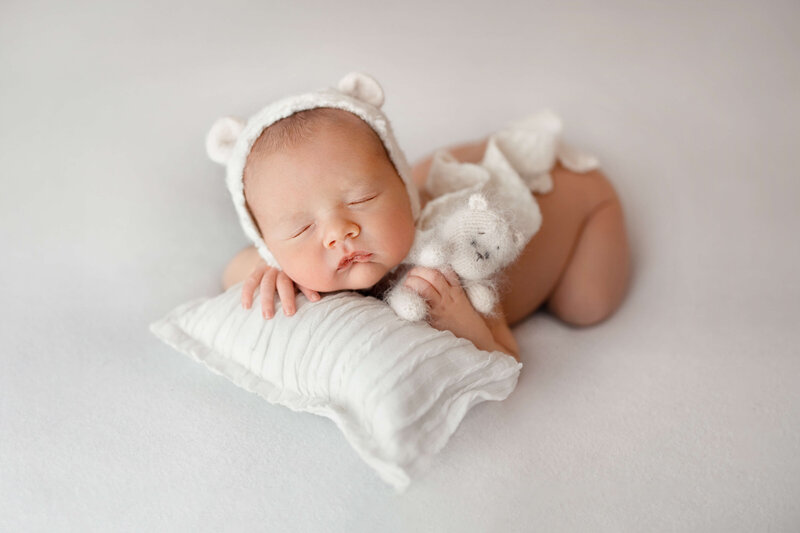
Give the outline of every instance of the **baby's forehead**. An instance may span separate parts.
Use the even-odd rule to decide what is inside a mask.
[[[293,178],[300,176],[317,176],[310,181],[315,183],[326,182],[340,183],[344,186],[360,185],[364,182],[375,179],[376,173],[387,167],[394,168],[388,156],[366,146],[369,141],[362,139],[348,139],[343,147],[341,142],[334,144],[332,137],[320,137],[315,144],[283,148],[269,153],[254,154],[244,174],[244,185],[246,190],[255,186],[259,188],[266,186],[272,188],[293,184]]]
[[[323,193],[312,188],[298,189],[294,180],[287,180],[287,175],[295,171],[294,164],[298,163],[312,172],[321,167],[316,155],[314,143],[339,146],[349,154],[356,154],[356,172],[337,175],[333,182],[340,194],[359,194],[361,189],[367,189],[376,165],[382,166],[387,162],[394,170],[394,164],[380,138],[370,125],[357,116],[347,111],[330,108],[318,108],[299,112],[266,128],[253,146],[244,169],[244,186],[247,206],[252,202],[256,214],[261,214],[264,202],[271,204],[270,214],[274,213],[279,204],[278,197],[288,200],[300,198],[320,198],[322,194],[330,194],[330,188]],[[278,194],[271,194],[269,199],[262,194],[266,189]],[[303,166],[305,157],[312,162]],[[352,152],[353,147],[361,148]]]
[[[299,223],[310,217],[313,212],[320,207],[324,208],[362,200],[366,197],[381,193],[385,188],[384,183],[368,173],[364,174],[353,174],[345,178],[323,178],[322,182],[318,181],[312,186],[297,183],[290,179],[271,179],[268,189],[270,194],[253,195],[255,213],[267,223],[279,229]]]

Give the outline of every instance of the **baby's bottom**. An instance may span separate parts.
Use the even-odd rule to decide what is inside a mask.
[[[552,172],[554,186],[550,193],[535,196],[542,212],[542,225],[515,262],[505,269],[500,278],[500,298],[505,317],[509,325],[514,325],[542,306],[566,323],[578,326],[595,324],[610,316],[620,305],[629,285],[630,269],[630,253],[622,208],[613,186],[601,172],[595,171],[583,174],[573,173],[557,163]],[[479,162],[485,148],[485,141],[449,148],[455,157],[464,162]],[[424,182],[430,163],[429,157],[414,166],[415,182]]]

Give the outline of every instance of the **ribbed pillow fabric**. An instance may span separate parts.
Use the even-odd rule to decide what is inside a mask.
[[[468,341],[433,328],[423,322],[402,321],[383,301],[347,291],[325,295],[319,302],[309,302],[301,293],[297,293],[297,313],[289,318],[279,311],[270,321],[262,318],[259,304],[245,311],[240,304],[241,282],[217,297],[196,299],[179,306],[150,326],[151,331],[167,344],[273,404],[327,417],[334,421],[361,458],[399,493],[404,492],[413,477],[425,470],[429,457],[442,449],[472,406],[484,400],[503,400],[514,390],[522,365],[506,353],[481,351]]]

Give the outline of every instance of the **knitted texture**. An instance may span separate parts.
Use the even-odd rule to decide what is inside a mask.
[[[485,314],[491,313],[497,301],[495,286],[492,276],[513,261],[527,242],[521,232],[514,229],[495,211],[491,209],[485,197],[477,193],[470,196],[466,205],[454,213],[439,226],[430,231],[418,234],[406,261],[417,265],[439,269],[452,268],[459,277],[471,303],[478,312]],[[402,319],[415,321],[424,319],[428,313],[428,306],[421,297],[403,285],[406,274],[387,295],[387,302]]]

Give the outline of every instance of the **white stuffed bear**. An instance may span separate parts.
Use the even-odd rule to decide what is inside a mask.
[[[440,269],[450,266],[458,275],[469,299],[475,309],[482,314],[489,314],[495,306],[497,296],[492,276],[514,260],[518,256],[525,244],[524,235],[510,226],[503,217],[489,208],[486,198],[479,192],[469,197],[467,206],[461,208],[430,230],[417,232],[414,243],[404,263]],[[399,317],[412,321],[422,320],[427,316],[428,310],[425,300],[411,289],[403,285],[406,273],[387,294],[386,301]]]

